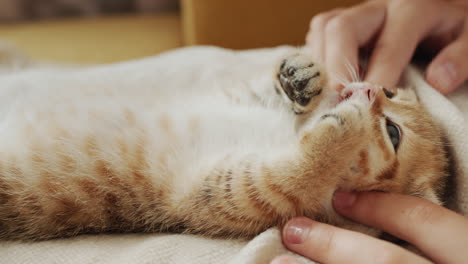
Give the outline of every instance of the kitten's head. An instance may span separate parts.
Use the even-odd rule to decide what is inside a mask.
[[[362,122],[361,131],[354,131],[361,135],[354,140],[362,141],[359,148],[354,152],[355,157],[342,177],[344,179],[338,188],[362,191],[374,190],[400,193],[418,196],[432,201],[441,205],[441,195],[444,188],[447,176],[447,160],[443,142],[442,132],[420,102],[412,89],[398,89],[391,91],[384,88],[366,83],[351,83],[345,87],[341,93],[340,102],[336,107],[336,111],[350,111],[350,105],[357,105],[361,110],[356,114],[350,114],[342,113],[352,122]]]
[[[363,191],[380,191],[407,194],[424,198],[438,204],[442,204],[442,197],[446,182],[448,162],[441,129],[437,126],[411,89],[398,89],[390,91],[382,87],[360,82],[347,84],[338,97],[340,102],[332,109],[336,114],[344,118],[344,123],[360,125],[350,127],[349,138],[343,140],[354,141],[353,148],[343,149],[336,155],[351,156],[350,160],[337,165],[343,173],[339,175],[340,180],[336,189]],[[333,213],[328,216],[329,221],[342,227],[374,235],[380,234],[378,230],[349,221]]]

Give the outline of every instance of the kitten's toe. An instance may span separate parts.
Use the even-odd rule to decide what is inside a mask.
[[[306,112],[310,109],[309,105],[314,97],[318,97],[322,92],[325,81],[324,75],[319,66],[306,57],[300,54],[286,58],[281,64],[278,74],[278,81],[285,95],[292,101],[295,112]]]

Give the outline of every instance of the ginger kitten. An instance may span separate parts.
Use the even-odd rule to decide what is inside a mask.
[[[71,79],[68,87],[38,85],[29,79],[31,75],[20,75],[3,80],[0,95],[4,98],[0,110],[0,239],[38,240],[101,232],[158,232],[167,231],[197,233],[212,236],[250,237],[299,215],[366,232],[370,231],[337,215],[330,204],[336,189],[388,191],[419,196],[440,204],[440,194],[444,187],[447,165],[441,133],[411,90],[390,91],[374,84],[350,82],[340,94],[326,88],[326,73],[305,55],[297,53],[281,61],[270,85],[205,87],[154,83],[137,87],[138,80],[155,77],[129,73],[128,80],[111,87],[105,85],[108,71],[106,67],[80,72],[40,72],[51,83]],[[101,81],[90,86],[86,80],[93,74],[103,76]],[[171,78],[179,78],[175,71]]]

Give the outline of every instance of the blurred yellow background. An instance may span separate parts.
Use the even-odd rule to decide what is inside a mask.
[[[9,41],[34,59],[79,63],[104,63],[120,61],[152,55],[181,46],[181,24],[179,14],[125,15],[80,19],[65,19],[53,21],[0,25],[0,39]]]
[[[10,41],[34,59],[78,63],[108,63],[154,55],[168,50],[187,45],[216,45],[229,48],[241,49],[274,46],[285,44],[302,45],[311,19],[317,13],[340,6],[347,6],[360,2],[356,0],[333,0],[325,1],[303,0],[238,0],[232,1],[210,0],[181,0],[182,11],[151,14],[128,14],[87,18],[75,18],[11,24],[0,24],[0,39]]]

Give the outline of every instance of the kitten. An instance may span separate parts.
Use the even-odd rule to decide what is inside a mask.
[[[387,191],[419,196],[440,204],[440,194],[444,187],[446,160],[442,144],[441,133],[411,90],[400,89],[393,91],[368,83],[352,82],[340,93],[327,89],[327,73],[300,51],[279,62],[276,76],[270,85],[209,87],[195,83],[188,85],[176,82],[181,70],[162,72],[155,68],[152,76],[129,71],[118,85],[106,86],[113,67],[126,71],[125,65],[107,66],[81,71],[44,71],[37,74],[17,75],[2,81],[0,115],[0,239],[38,240],[71,236],[83,233],[114,232],[158,232],[165,231],[199,233],[210,236],[251,237],[271,227],[283,224],[292,217],[302,215],[325,222],[370,233],[374,231],[344,219],[335,213],[331,205],[332,195],[338,189]],[[144,82],[159,74],[174,79],[176,84]],[[198,63],[188,64],[176,67],[199,67]],[[68,82],[68,88],[53,84]],[[197,76],[203,82],[206,76]],[[136,83],[151,83],[140,86]]]

